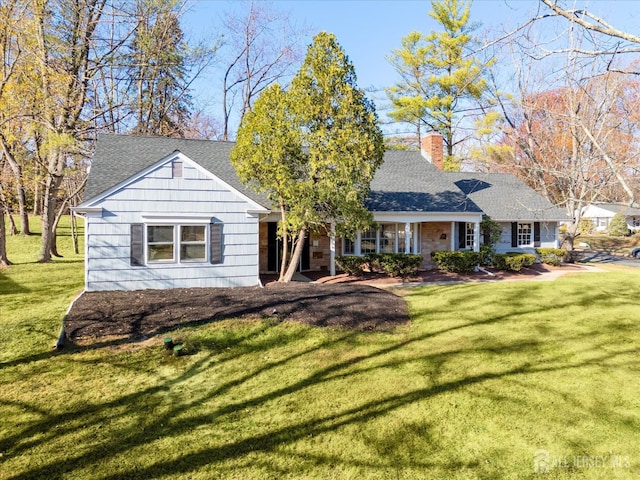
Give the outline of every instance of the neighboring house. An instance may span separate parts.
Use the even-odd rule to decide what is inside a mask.
[[[606,203],[590,204],[583,208],[581,217],[592,221],[597,232],[606,232],[614,215],[619,213],[624,215],[629,230],[634,231],[640,231],[640,209],[621,204]]]
[[[114,135],[101,135],[91,167],[84,200],[74,211],[85,216],[85,286],[88,291],[260,285],[260,273],[274,272],[279,268],[281,247],[277,234],[278,215],[265,195],[257,194],[239,181],[228,158],[234,143],[212,141]],[[360,255],[372,252],[401,252],[422,254],[424,267],[432,266],[430,253],[435,250],[478,250],[481,244],[480,223],[485,214],[502,224],[503,235],[497,251],[532,250],[538,246],[557,247],[558,223],[567,216],[510,174],[442,173],[442,137],[433,134],[424,139],[422,152],[388,151],[372,183],[368,206],[378,227],[358,234],[354,240],[335,238],[331,235],[312,234],[307,240],[300,265],[301,270],[322,270],[335,274],[335,255]]]

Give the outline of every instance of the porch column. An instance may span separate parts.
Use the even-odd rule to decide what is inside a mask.
[[[330,275],[335,277],[336,273],[335,260],[336,254],[335,249],[336,251],[335,230],[335,223],[331,221],[330,226]]]
[[[451,222],[450,229],[450,251],[452,251],[456,250],[456,243],[455,239],[456,231],[456,222]]]
[[[410,251],[411,228],[411,223],[405,223],[404,230],[405,240],[404,253],[408,254]]]
[[[473,249],[476,253],[480,251],[480,223],[475,221],[474,226],[474,244]]]

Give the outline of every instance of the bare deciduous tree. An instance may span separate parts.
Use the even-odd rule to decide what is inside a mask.
[[[302,58],[304,51],[301,41],[306,32],[305,28],[300,28],[292,24],[287,13],[275,9],[267,3],[251,1],[244,3],[245,7],[240,13],[228,13],[223,22],[225,30],[224,46],[227,51],[226,62],[222,80],[223,130],[222,138],[227,141],[231,136],[231,120],[235,107],[240,121],[245,112],[250,111],[254,100],[266,87],[275,82],[281,82],[292,74],[294,65]]]
[[[564,62],[559,64],[556,56],[552,72],[534,74],[540,63],[528,49],[540,49],[542,45],[521,38],[511,46],[526,46],[525,50],[514,48],[514,63],[518,93],[510,103],[503,97],[500,104],[506,121],[503,144],[511,148],[499,150],[495,157],[502,160],[500,169],[511,171],[544,195],[554,204],[565,207],[569,216],[575,220],[568,228],[566,237],[571,247],[576,234],[582,208],[587,202],[621,200],[625,195],[632,203],[634,194],[627,184],[628,175],[637,159],[639,151],[636,139],[640,124],[627,113],[637,108],[637,96],[627,94],[631,83],[626,75],[606,71],[607,57],[590,57],[587,62],[575,37],[569,37],[569,48],[558,49],[556,53],[564,52]]]

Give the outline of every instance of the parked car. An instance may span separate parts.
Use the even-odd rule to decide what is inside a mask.
[[[630,255],[638,259],[640,259],[640,247],[638,247],[633,249]]]

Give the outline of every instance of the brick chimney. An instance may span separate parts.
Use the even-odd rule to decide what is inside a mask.
[[[441,134],[435,132],[431,132],[422,137],[421,142],[421,153],[426,159],[440,170],[443,170],[443,138]]]

